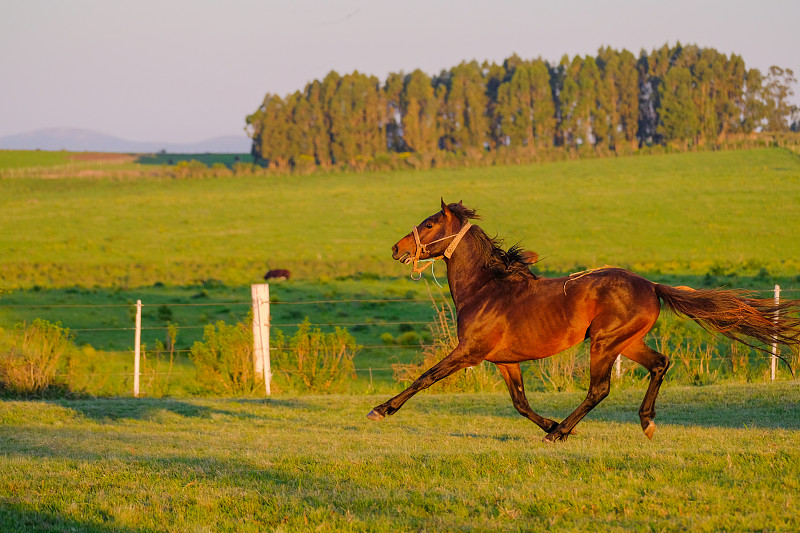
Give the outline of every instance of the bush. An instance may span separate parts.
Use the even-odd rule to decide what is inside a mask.
[[[534,361],[530,364],[530,372],[534,378],[534,390],[540,389],[547,391],[572,391],[587,387],[588,383],[583,382],[589,377],[589,345],[586,341],[565,350],[560,353],[542,360]]]
[[[251,320],[230,325],[222,321],[217,322],[216,325],[208,325],[204,328],[203,341],[196,341],[190,350],[190,357],[197,368],[197,380],[203,389],[213,393],[233,395],[252,394],[263,382],[261,376],[255,375],[253,361],[253,335]]]
[[[408,330],[395,337],[389,332],[385,332],[380,335],[381,341],[386,345],[414,346],[418,346],[422,344],[433,342],[432,336],[426,332],[421,335],[413,330]],[[399,328],[403,331],[403,325]]]
[[[70,391],[65,383],[57,383],[57,374],[61,358],[77,350],[68,329],[62,327],[60,323],[53,323],[40,319],[36,319],[31,323],[19,323],[13,332],[4,332],[0,337],[0,393],[5,394],[27,396],[37,396],[47,394],[59,394]]]
[[[168,323],[166,334],[166,343],[156,340],[150,356],[147,355],[147,351],[143,351],[141,365],[141,375],[143,379],[141,386],[141,391],[148,396],[159,397],[167,396],[170,391],[170,381],[175,361],[175,348],[178,332],[178,324]]]
[[[277,380],[278,387],[297,392],[326,393],[345,392],[349,381],[355,379],[354,357],[360,348],[353,337],[346,329],[336,327],[333,333],[324,333],[318,328],[312,328],[307,317],[292,337],[288,340],[280,330],[276,330],[272,343],[270,355],[272,362],[272,371]]]

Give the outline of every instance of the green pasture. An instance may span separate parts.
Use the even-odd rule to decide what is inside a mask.
[[[77,344],[89,344],[103,350],[124,350],[132,347],[132,330],[136,300],[143,302],[142,320],[143,332],[142,342],[152,346],[170,322],[179,326],[178,347],[187,348],[201,336],[203,325],[223,320],[230,323],[245,320],[251,308],[250,286],[229,287],[217,282],[207,282],[199,285],[175,287],[156,286],[127,289],[84,288],[24,290],[14,291],[0,298],[0,327],[8,327],[17,322],[43,318],[52,322],[60,321],[73,332]],[[293,327],[308,317],[314,317],[314,323],[348,326],[361,344],[376,344],[381,333],[390,332],[395,336],[410,326],[421,331],[432,317],[432,302],[426,283],[415,283],[409,280],[345,280],[319,284],[301,281],[271,284],[271,312],[273,327]],[[437,300],[449,294],[433,286],[432,293]]]
[[[7,169],[16,169],[30,167],[43,167],[68,164],[71,160],[71,153],[64,151],[37,151],[15,150],[0,150],[0,170]]]
[[[189,154],[155,153],[157,154],[141,154],[136,157],[136,161],[143,165],[173,165],[183,161],[197,161],[209,166],[218,163],[224,164],[225,166],[230,167],[239,162],[252,164],[254,161],[252,154],[239,154],[227,153],[223,154],[211,153]]]
[[[578,434],[557,445],[544,445],[540,429],[516,414],[505,394],[418,395],[394,416],[375,424],[364,416],[383,396],[312,396],[274,400],[222,399],[169,400],[127,399],[0,402],[0,530],[11,532],[62,531],[116,532],[141,531],[795,531],[800,530],[800,449],[800,389],[795,383],[693,387],[665,386],[659,399],[658,431],[650,442],[642,435],[636,413],[645,388],[615,390],[578,428]],[[530,394],[533,407],[547,416],[562,418],[582,400],[582,393]]]
[[[642,273],[703,274],[797,275],[800,265],[800,241],[795,230],[800,216],[800,157],[787,150],[775,148],[743,151],[692,153],[561,162],[522,166],[288,176],[190,179],[12,178],[0,179],[0,238],[2,282],[5,288],[58,287],[136,287],[156,284],[185,285],[214,278],[234,287],[260,280],[267,268],[289,268],[296,279],[325,280],[358,275],[403,276],[406,269],[390,259],[390,247],[415,224],[439,208],[440,197],[478,208],[485,219],[479,223],[488,233],[504,237],[508,245],[519,242],[541,255],[540,270],[561,272],[608,264],[626,266]]]

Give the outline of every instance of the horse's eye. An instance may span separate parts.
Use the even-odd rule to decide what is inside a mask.
[[[433,228],[433,224],[430,222],[429,221],[426,225],[427,228],[429,229]]]

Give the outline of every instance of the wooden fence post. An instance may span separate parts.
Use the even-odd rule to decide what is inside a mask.
[[[269,284],[253,284],[251,289],[253,316],[253,326],[254,348],[253,356],[254,370],[255,375],[263,375],[266,395],[271,395],[271,373],[269,353],[269,330],[270,326],[269,293]]]
[[[141,300],[137,300],[136,306],[135,329],[135,339],[134,354],[135,358],[134,363],[134,388],[133,393],[134,397],[139,397],[140,373],[140,363],[141,341],[141,316],[142,304]]]
[[[777,342],[773,342],[772,346],[771,369],[771,380],[775,381],[776,377],[777,355]],[[780,301],[780,286],[776,284],[774,288],[774,301],[775,305],[779,305]],[[777,310],[775,314],[774,320],[777,324],[778,318],[778,314]]]

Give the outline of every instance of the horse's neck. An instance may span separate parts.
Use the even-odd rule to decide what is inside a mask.
[[[470,296],[477,295],[480,288],[491,282],[492,278],[481,257],[475,237],[468,233],[453,253],[450,259],[446,260],[448,280],[451,294],[458,311],[467,301],[471,300]]]

